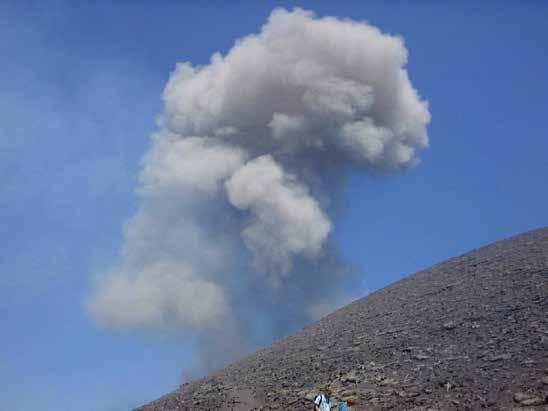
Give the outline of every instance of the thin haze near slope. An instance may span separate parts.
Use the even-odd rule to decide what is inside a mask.
[[[296,324],[309,321],[348,301],[347,286],[357,279],[340,261],[330,237],[334,224],[328,215],[345,177],[351,170],[362,169],[384,174],[408,168],[418,164],[417,152],[428,145],[427,126],[430,120],[427,103],[420,100],[406,73],[407,51],[401,38],[385,34],[369,24],[330,17],[318,18],[310,11],[275,9],[260,32],[237,40],[227,55],[213,54],[209,64],[197,67],[187,62],[177,64],[162,94],[165,107],[148,153],[144,156],[139,188],[140,208],[125,226],[120,261],[98,281],[87,305],[96,322],[115,329],[174,330],[199,340],[205,368],[214,367],[245,352],[250,341],[265,340],[283,334]]]

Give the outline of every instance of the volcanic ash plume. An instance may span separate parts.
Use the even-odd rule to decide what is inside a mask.
[[[151,149],[144,158],[139,187],[141,207],[125,226],[125,239],[119,264],[105,274],[87,304],[95,320],[114,328],[175,329],[204,340],[219,332],[228,337],[221,344],[224,350],[229,341],[265,341],[343,302],[349,297],[345,290],[354,275],[339,262],[329,236],[333,226],[329,213],[335,191],[333,186],[349,172],[360,168],[385,173],[417,165],[417,150],[428,146],[426,127],[430,118],[426,102],[421,102],[404,69],[408,54],[401,38],[383,34],[372,25],[329,17],[318,19],[310,11],[275,9],[259,33],[238,40],[225,57],[216,52],[206,66],[179,63],[168,82],[163,95],[165,106],[160,129],[153,137]]]

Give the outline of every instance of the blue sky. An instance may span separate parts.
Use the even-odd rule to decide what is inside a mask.
[[[214,51],[226,52],[237,38],[257,31],[275,6],[299,6],[317,13],[368,21],[385,32],[402,35],[409,51],[408,74],[423,98],[429,101],[432,121],[429,127],[431,146],[421,154],[422,164],[408,172],[387,178],[356,174],[351,177],[335,219],[334,237],[346,260],[361,270],[364,288],[376,290],[408,274],[497,239],[548,224],[548,145],[546,116],[548,57],[546,50],[548,7],[544,2],[417,2],[412,6],[406,2],[234,2],[228,3],[142,2],[5,2],[0,3],[0,275],[0,324],[4,330],[0,345],[0,408],[15,411],[42,410],[123,411],[177,387],[183,366],[190,361],[191,344],[156,335],[116,334],[94,325],[83,306],[93,277],[115,261],[122,241],[121,226],[137,207],[135,192],[141,157],[147,149],[161,105],[160,94],[177,61],[205,64]]]

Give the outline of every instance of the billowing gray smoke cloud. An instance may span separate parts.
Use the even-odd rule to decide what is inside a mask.
[[[243,229],[242,234],[245,243],[256,257],[256,270],[284,274],[291,270],[292,256],[301,254],[310,259],[318,257],[322,251],[322,246],[331,228],[331,224],[320,208],[317,202],[309,195],[308,190],[293,177],[285,175],[283,168],[269,155],[264,155],[250,161],[232,175],[224,184],[230,203],[239,209],[251,211],[252,216],[248,225]]]
[[[328,214],[334,192],[329,182],[337,181],[349,171],[359,168],[386,173],[416,165],[418,150],[427,146],[428,108],[413,89],[405,69],[407,51],[401,38],[383,34],[372,25],[328,17],[319,19],[308,11],[275,9],[259,34],[239,39],[225,57],[216,52],[208,65],[195,67],[188,63],[178,64],[164,91],[165,110],[151,148],[144,159],[139,192],[142,200],[139,211],[125,226],[125,240],[120,263],[104,276],[87,304],[96,321],[118,328],[173,328],[186,330],[206,340],[217,332],[232,335],[236,345],[273,329],[271,337],[287,331],[287,326],[321,314],[346,300],[344,286],[352,276],[339,262],[329,236],[333,226]],[[329,287],[316,286],[329,278]]]

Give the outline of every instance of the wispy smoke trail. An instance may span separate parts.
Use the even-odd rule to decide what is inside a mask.
[[[401,38],[383,34],[372,25],[329,17],[318,19],[308,11],[275,9],[260,33],[238,40],[226,56],[215,53],[208,65],[195,67],[188,63],[178,64],[163,93],[165,106],[160,129],[144,159],[140,182],[141,207],[127,224],[120,263],[104,276],[87,304],[95,320],[114,328],[181,328],[207,341],[217,333],[223,333],[222,349],[232,342],[236,345],[285,332],[288,326],[322,314],[348,298],[344,288],[352,276],[339,261],[329,237],[333,224],[329,217],[331,200],[336,193],[332,185],[354,168],[386,173],[417,165],[417,150],[428,146],[426,127],[430,118],[427,104],[420,100],[405,71],[407,51]]]

